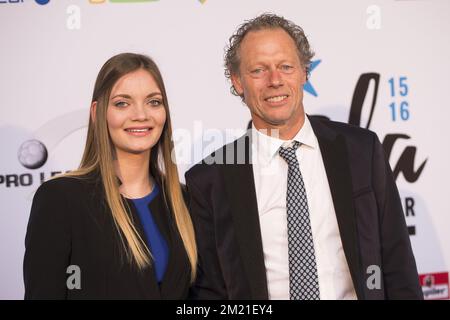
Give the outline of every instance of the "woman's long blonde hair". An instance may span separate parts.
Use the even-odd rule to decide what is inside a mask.
[[[66,174],[73,177],[82,177],[95,172],[100,173],[107,204],[110,209],[121,240],[128,258],[130,262],[135,262],[140,270],[151,264],[150,251],[136,229],[131,219],[128,206],[121,196],[119,189],[119,182],[113,165],[114,155],[114,146],[109,134],[106,117],[111,91],[118,79],[131,72],[141,69],[148,71],[152,76],[160,89],[166,114],[166,121],[161,136],[156,145],[152,147],[149,166],[151,174],[160,182],[166,202],[173,213],[178,230],[180,234],[191,265],[191,281],[195,279],[197,260],[197,250],[193,225],[184,200],[179,180],[178,171],[172,151],[174,147],[172,139],[172,130],[167,96],[163,80],[158,67],[152,59],[144,55],[129,53],[122,53],[111,58],[104,64],[99,73],[95,84],[92,101],[97,103],[95,118],[95,123],[90,116],[86,143],[83,156],[78,170]]]

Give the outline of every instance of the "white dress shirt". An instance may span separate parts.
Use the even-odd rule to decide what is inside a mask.
[[[318,142],[308,119],[305,115],[305,123],[293,140],[301,143],[296,153],[306,190],[316,259],[320,292],[321,300],[342,299],[356,299],[356,295],[343,249],[331,194]],[[264,255],[269,295],[269,299],[289,299],[289,270],[286,199],[288,166],[285,160],[279,156],[278,151],[281,146],[288,146],[293,142],[271,137],[253,128],[252,133],[252,160]]]

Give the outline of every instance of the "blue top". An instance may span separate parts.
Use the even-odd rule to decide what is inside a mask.
[[[135,206],[145,233],[147,244],[152,255],[154,267],[156,274],[157,281],[161,282],[167,267],[169,255],[169,251],[167,243],[163,236],[159,230],[149,206],[149,205],[159,192],[159,187],[155,184],[154,188],[150,194],[142,198],[135,199],[131,199]]]

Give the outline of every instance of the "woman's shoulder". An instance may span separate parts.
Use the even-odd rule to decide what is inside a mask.
[[[86,205],[98,204],[98,187],[92,180],[81,177],[67,176],[63,176],[53,178],[41,184],[35,193],[33,198],[30,217],[41,217],[38,219],[47,219],[50,221],[61,219],[64,217],[73,216],[71,212],[77,212],[75,216],[79,217],[81,212],[86,208]]]
[[[56,177],[46,181],[40,185],[36,192],[36,196],[47,196],[76,195],[80,194],[89,193],[97,184],[95,180],[90,176],[72,176],[64,176]]]

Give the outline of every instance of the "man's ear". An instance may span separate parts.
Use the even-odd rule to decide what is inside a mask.
[[[307,68],[303,68],[303,72],[304,74],[302,76],[302,85],[306,84],[306,83],[308,80],[308,70]]]
[[[95,102],[92,102],[90,112],[91,119],[93,123],[95,123],[96,117],[97,101],[93,101]]]
[[[242,97],[243,95],[243,89],[239,75],[234,74],[232,75],[231,76],[231,80],[234,87],[238,95]]]

